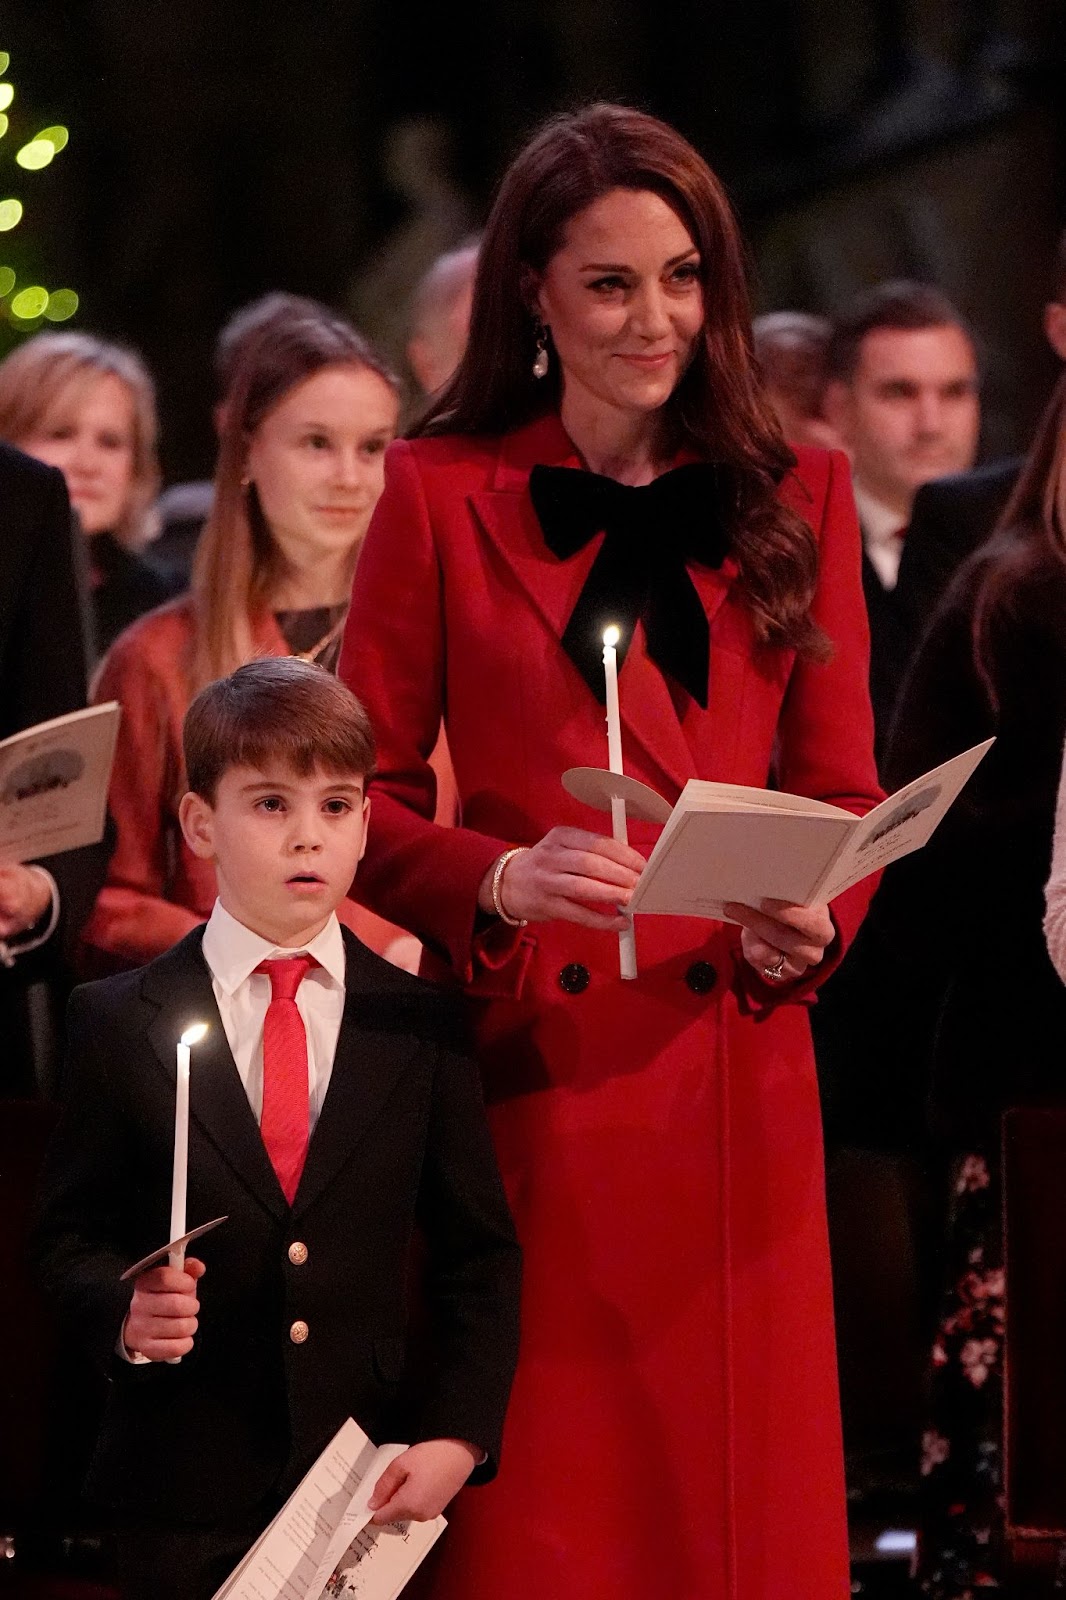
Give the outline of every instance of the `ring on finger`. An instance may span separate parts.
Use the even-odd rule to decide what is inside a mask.
[[[786,979],[788,975],[785,970],[786,964],[786,955],[782,952],[779,956],[777,962],[771,965],[767,965],[762,968],[762,975],[768,982],[778,983]]]

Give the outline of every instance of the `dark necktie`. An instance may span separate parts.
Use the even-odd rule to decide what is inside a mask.
[[[255,970],[271,979],[271,996],[264,1022],[263,1049],[263,1101],[260,1128],[263,1141],[285,1196],[291,1206],[296,1193],[307,1152],[309,1127],[309,1091],[306,1029],[295,1000],[298,987],[309,970],[318,964],[313,956],[305,955],[265,960]]]
[[[605,537],[563,634],[562,645],[600,703],[606,702],[601,642],[605,627],[616,623],[620,627],[619,662],[620,667],[638,619],[644,624],[649,656],[705,709],[708,701],[709,628],[703,605],[685,565],[691,561],[717,569],[729,550],[729,538],[720,509],[721,473],[712,463],[692,463],[673,469],[646,486],[626,486],[606,477],[573,468],[534,466],[530,478],[530,495],[549,549],[560,559],[568,559],[602,531]]]

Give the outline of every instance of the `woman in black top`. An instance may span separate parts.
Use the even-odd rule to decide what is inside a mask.
[[[902,692],[886,756],[885,779],[891,788],[993,734],[995,744],[926,848],[887,870],[867,927],[878,948],[877,972],[893,1002],[887,1026],[899,1074],[926,1087],[933,1146],[949,1179],[946,1299],[933,1347],[933,1407],[924,1443],[919,1579],[922,1594],[952,1600],[1004,1584],[1006,1559],[1002,1543],[1002,1417],[1005,1308],[1000,1173],[1000,1122],[1006,1108],[1062,1100],[1066,1090],[1061,1041],[1066,1037],[1066,992],[1049,959],[1042,925],[1066,717],[1066,377],[1052,399],[998,528],[960,570],[937,610]]]
[[[0,437],[62,471],[86,542],[97,650],[102,654],[120,630],[174,593],[174,583],[144,554],[160,477],[156,451],[157,423],[153,382],[143,363],[135,353],[76,331],[35,334],[0,362]]]

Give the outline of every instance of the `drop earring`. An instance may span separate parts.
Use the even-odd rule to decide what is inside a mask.
[[[547,376],[549,369],[549,357],[547,345],[547,329],[538,317],[535,323],[535,356],[532,367],[532,374],[535,380],[541,380]]]

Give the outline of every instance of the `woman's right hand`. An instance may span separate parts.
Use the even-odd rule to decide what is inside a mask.
[[[513,856],[507,864],[499,889],[501,902],[508,915],[517,920],[538,921],[560,919],[596,930],[620,932],[628,926],[628,920],[617,908],[626,906],[645,863],[636,850],[609,837],[562,825],[551,830],[537,844]],[[478,902],[482,910],[493,914],[492,889],[495,862],[479,886]]]

